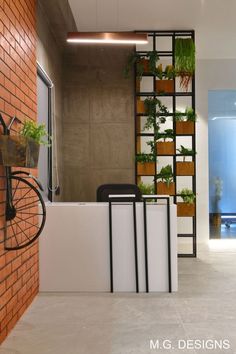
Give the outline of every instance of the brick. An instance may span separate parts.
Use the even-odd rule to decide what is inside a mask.
[[[15,325],[18,319],[17,313],[10,321],[7,326],[7,327],[8,332],[12,331],[11,330]]]
[[[5,109],[4,109],[6,114],[10,116],[10,117],[14,117],[16,113],[16,111],[15,107],[10,104],[6,102],[5,103]]]
[[[15,91],[16,91],[14,83],[11,82],[13,81],[8,80],[10,79],[5,78],[5,87],[11,94],[15,95]]]
[[[0,258],[0,269],[1,269],[5,266],[6,262],[6,256],[4,255],[3,254]]]
[[[6,307],[7,313],[11,312],[13,309],[17,304],[17,295],[16,295],[14,296],[13,296],[7,304]]]
[[[6,281],[4,281],[0,283],[0,297],[6,290]]]
[[[13,272],[18,268],[20,267],[21,263],[21,257],[19,257],[15,259],[12,261],[12,272]]]
[[[13,292],[13,294],[16,294],[20,289],[22,285],[22,279],[19,279],[13,286],[12,288]]]
[[[5,307],[1,310],[0,311],[0,324],[2,322],[5,317],[7,312],[6,311],[6,307]]]
[[[11,264],[9,264],[5,266],[0,272],[0,282],[4,281],[11,273],[12,269]]]
[[[5,256],[6,258],[6,262],[7,264],[11,262],[15,257],[16,259],[16,251],[10,251],[12,252],[7,252]]]
[[[7,279],[6,281],[6,285],[7,289],[11,287],[17,280],[18,279],[18,275],[17,272],[13,272]]]
[[[3,294],[1,297],[0,308],[1,309],[9,302],[12,296],[12,290],[11,288],[9,289],[5,292]]]
[[[0,332],[0,346],[6,337],[7,335],[7,329],[5,328],[6,329],[2,329],[4,330]]]
[[[5,77],[10,78],[10,69],[2,59],[0,59],[0,72],[2,72],[4,76],[7,76]]]

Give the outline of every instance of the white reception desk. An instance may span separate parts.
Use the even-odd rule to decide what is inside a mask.
[[[109,218],[108,203],[47,203],[47,219],[45,228],[40,238],[40,291],[51,292],[110,292],[110,265]],[[122,205],[113,205],[112,209],[113,251],[113,280],[114,292],[136,292],[133,214],[133,205],[124,204]],[[147,237],[148,271],[149,292],[165,292],[169,290],[168,276],[169,272],[168,263],[167,216],[167,207],[162,201],[162,205],[147,203]],[[143,203],[136,203],[137,221],[137,244],[139,292],[146,292],[144,230]],[[176,205],[170,205],[170,244],[171,278],[172,291],[177,291],[177,242]]]

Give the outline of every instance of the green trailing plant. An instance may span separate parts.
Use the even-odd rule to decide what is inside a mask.
[[[130,72],[134,67],[136,64],[136,74],[138,79],[141,80],[142,77],[144,72],[144,65],[143,60],[146,59],[148,60],[148,66],[149,72],[154,73],[156,69],[156,64],[159,59],[159,57],[157,51],[151,51],[144,55],[138,54],[140,53],[133,52],[129,55],[124,71],[124,75],[126,78],[129,77]]]
[[[149,141],[145,143],[149,146],[150,146],[152,155],[155,156],[156,155],[155,152],[156,152],[155,147],[155,142],[153,141]]]
[[[193,191],[187,188],[185,188],[178,192],[178,193],[182,199],[184,203],[191,204],[193,204],[195,200],[196,197],[195,194],[192,192]]]
[[[23,123],[23,127],[21,131],[20,130],[20,135],[24,136],[25,137],[33,139],[35,142],[41,145],[44,145],[49,146],[49,142],[51,139],[52,138],[48,135],[45,124],[39,124],[39,126],[36,122],[28,120]]]
[[[155,162],[156,158],[154,154],[150,154],[140,153],[136,155],[136,162],[143,163],[151,162]]]
[[[143,196],[144,195],[148,195],[155,194],[155,188],[154,184],[147,184],[143,182],[140,182],[138,185],[139,188]]]
[[[156,135],[156,140],[158,140],[163,139],[165,143],[166,139],[170,139],[173,140],[174,138],[174,134],[173,129],[165,129],[164,132],[158,132]]]
[[[194,108],[188,107],[187,106],[184,113],[180,112],[177,111],[174,116],[175,117],[175,121],[180,122],[188,121],[195,122],[197,120],[197,116],[193,109]]]
[[[163,64],[159,64],[155,71],[155,75],[161,80],[173,80],[175,76],[175,70],[173,66],[171,65],[167,65],[164,71],[162,65]]]
[[[183,162],[185,162],[186,157],[189,156],[193,156],[197,153],[193,150],[188,148],[185,148],[182,144],[179,149],[176,150],[179,152],[182,156],[183,154]]]
[[[166,115],[168,114],[168,110],[166,106],[162,104],[160,100],[156,98],[146,98],[144,102],[146,113],[147,111],[148,116],[147,121],[144,127],[144,130],[148,130],[152,128],[157,129],[159,129],[159,124],[161,123],[165,123],[166,121]]]
[[[192,38],[176,38],[175,41],[175,65],[176,75],[180,77],[180,86],[184,88],[187,91],[189,83],[194,74],[195,68],[195,46],[194,42]]]
[[[136,64],[136,73],[138,78],[141,79],[144,71],[144,66],[142,62],[142,59],[146,58],[135,52],[132,52],[128,57],[126,65],[124,69],[124,74],[125,78],[128,78],[131,70],[133,69]]]
[[[164,167],[163,166],[159,173],[155,176],[154,180],[159,180],[159,179],[164,183],[166,183],[169,188],[171,182],[172,183],[173,181],[173,173],[172,166],[170,165],[168,165]]]
[[[149,61],[149,71],[154,74],[156,70],[157,62],[159,59],[158,52],[156,51],[150,51],[152,52],[148,52],[147,57],[147,58]]]

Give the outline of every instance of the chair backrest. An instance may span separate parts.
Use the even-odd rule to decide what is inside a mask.
[[[121,198],[117,197],[112,199],[113,201],[120,202],[141,201],[141,193],[137,185],[131,184],[105,184],[100,186],[99,186],[97,190],[97,202],[108,202],[109,200],[109,195],[135,195],[135,197],[131,197]]]

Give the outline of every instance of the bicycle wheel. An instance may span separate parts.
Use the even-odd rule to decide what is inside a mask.
[[[6,210],[5,235],[4,240],[5,250],[17,250],[28,246],[38,238],[44,228],[46,217],[46,208],[42,196],[36,187],[22,177],[14,176],[9,176],[9,186],[11,186],[11,193],[7,193]]]

